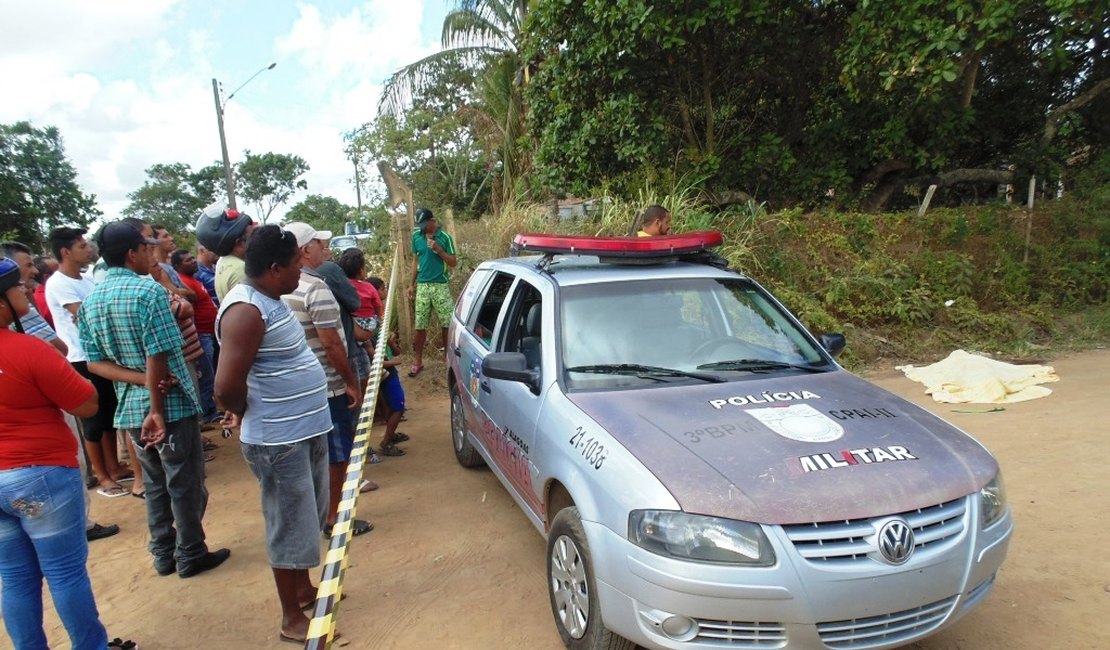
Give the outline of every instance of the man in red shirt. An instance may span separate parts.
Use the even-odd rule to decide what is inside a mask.
[[[194,312],[193,317],[198,336],[204,355],[197,360],[199,392],[202,410],[202,420],[205,424],[220,420],[221,415],[217,410],[213,395],[214,381],[214,362],[215,342],[214,331],[217,309],[202,283],[194,277],[198,268],[197,259],[186,249],[176,249],[170,257],[170,262],[185,287],[191,289],[195,295],[191,300]]]

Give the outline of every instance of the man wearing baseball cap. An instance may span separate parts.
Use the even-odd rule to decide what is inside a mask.
[[[361,407],[362,396],[357,379],[348,361],[347,343],[340,319],[340,307],[328,285],[317,270],[327,258],[327,243],[333,235],[328,231],[319,231],[305,222],[290,222],[283,229],[293,234],[301,251],[301,273],[298,287],[294,292],[280,296],[293,312],[302,326],[309,346],[324,369],[328,384],[328,401],[333,430],[328,434],[329,474],[329,503],[325,534],[329,535],[336,519],[338,505],[354,439],[354,413]],[[352,522],[351,534],[357,536],[369,532],[374,528],[370,522],[358,519]]]
[[[158,244],[125,220],[106,224],[97,235],[98,248],[109,267],[105,278],[83,302],[78,312],[78,327],[91,371],[114,382],[119,400],[113,424],[131,437],[143,470],[150,541],[148,546],[158,575],[176,572],[185,579],[221,565],[230,555],[228,548],[209,553],[202,521],[209,496],[204,484],[204,465],[198,419],[199,399],[182,351],[182,336],[170,309],[169,294],[148,275],[153,263],[150,247]]]
[[[410,298],[415,296],[415,318],[414,361],[408,373],[409,377],[416,377],[423,369],[423,353],[431,310],[435,309],[441,328],[441,346],[446,349],[447,330],[454,304],[448,285],[449,269],[456,267],[457,261],[453,239],[439,227],[430,209],[421,207],[415,213],[416,227],[412,235],[412,251],[414,255],[412,274],[412,284],[409,290]]]

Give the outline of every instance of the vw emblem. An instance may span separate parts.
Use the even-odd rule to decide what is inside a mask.
[[[894,565],[901,565],[909,559],[914,550],[914,538],[912,529],[904,520],[896,519],[886,523],[880,530],[878,537],[878,547],[881,554],[886,561]]]

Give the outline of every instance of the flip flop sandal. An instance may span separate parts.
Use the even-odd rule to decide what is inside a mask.
[[[381,455],[393,457],[404,456],[406,452],[399,448],[394,445],[380,445],[380,451]]]
[[[129,476],[125,476],[114,480],[116,483],[120,484],[134,481],[134,476],[133,475]]]
[[[394,443],[403,443],[408,441],[411,439],[409,435],[401,432],[394,432],[393,439]]]
[[[107,649],[110,650],[139,650],[139,646],[136,642],[129,640],[124,640],[120,638],[115,638],[108,642]]]
[[[374,482],[367,480],[365,480],[360,484],[358,492],[361,493],[366,493],[378,490],[380,486]]]
[[[416,365],[415,364],[410,367],[410,369],[408,373],[408,377],[412,378],[418,376],[422,372],[424,368],[424,364]]]
[[[117,485],[110,487],[102,487],[97,489],[97,493],[101,496],[108,498],[116,498],[125,496],[130,493],[130,490],[124,489],[121,485]]]
[[[350,531],[353,538],[370,532],[374,529],[374,525],[369,521],[358,519],[352,521]],[[323,530],[323,535],[327,538],[331,537],[333,529],[332,525],[326,524]]]
[[[204,457],[204,462],[207,463],[215,460],[216,458],[217,457],[211,454],[205,454]]]

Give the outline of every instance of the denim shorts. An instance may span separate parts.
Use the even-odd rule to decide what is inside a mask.
[[[352,452],[354,439],[354,413],[348,408],[346,394],[328,398],[329,409],[333,428],[327,435],[328,455],[329,464],[348,463]]]
[[[320,435],[299,442],[274,445],[259,445],[241,443],[242,453],[251,471],[259,483],[270,567],[281,569],[306,569],[320,565],[320,536],[326,518],[329,494],[325,436]]]

